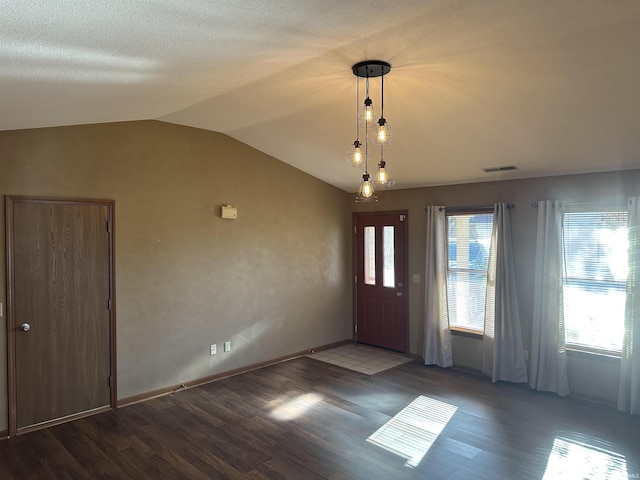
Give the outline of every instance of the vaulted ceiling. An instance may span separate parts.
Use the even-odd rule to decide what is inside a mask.
[[[153,119],[222,132],[346,191],[356,191],[361,174],[347,163],[344,150],[355,140],[356,78],[351,71],[352,64],[367,59],[387,60],[393,68],[385,78],[385,113],[395,136],[383,154],[398,188],[634,168],[640,168],[640,2],[636,0],[400,0],[396,1],[314,0],[142,0],[76,1],[2,0],[0,20],[0,130],[92,123]],[[487,174],[481,168],[516,164],[516,171]],[[370,164],[379,161],[378,149],[370,149]],[[378,103],[377,83],[372,82],[372,99]]]

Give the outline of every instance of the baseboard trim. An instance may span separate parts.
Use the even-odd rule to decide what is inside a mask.
[[[0,440],[8,439],[9,437],[9,435],[8,430],[2,430],[4,431],[0,431]]]
[[[479,377],[486,379],[491,380],[491,377],[482,373],[482,371],[478,369],[466,366],[460,365],[454,365],[450,368],[454,371],[460,373],[474,376]]]
[[[571,394],[566,397],[573,401],[593,407],[617,410],[617,403],[607,402],[603,400],[593,399],[572,395]]]
[[[531,388],[527,382],[518,383],[514,382],[500,381],[499,383],[504,383],[509,385],[526,389],[536,394],[544,394],[566,399],[566,400],[594,407],[608,409],[617,409],[617,404],[604,401],[601,400],[578,396],[571,394],[563,397],[554,392],[539,391]],[[451,370],[458,373],[472,376],[492,382],[491,376],[484,374],[479,370],[468,367],[454,365]]]
[[[286,361],[319,351],[328,349],[347,344],[353,343],[353,340],[349,339],[308,349],[272,359],[219,373],[168,387],[128,397],[118,400],[117,407],[124,407],[174,393],[191,388],[203,385],[244,373]]]
[[[305,355],[329,349],[348,344],[352,344],[356,342],[350,339],[349,340],[345,340],[338,342],[317,347],[309,349],[301,355]]]
[[[112,410],[112,406],[105,406],[69,415],[59,418],[39,423],[27,427],[19,428],[15,435],[20,435],[47,428],[59,425],[77,420]]]

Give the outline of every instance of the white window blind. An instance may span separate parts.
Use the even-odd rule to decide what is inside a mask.
[[[565,336],[568,345],[582,348],[620,352],[623,340],[626,291],[628,239],[627,235],[628,215],[623,211],[590,211],[588,212],[566,212],[563,219],[564,267],[563,285]]]
[[[487,274],[487,270],[493,217],[493,213],[463,214],[452,213],[447,215],[448,241],[448,256],[447,287],[450,327],[455,328],[483,332]]]

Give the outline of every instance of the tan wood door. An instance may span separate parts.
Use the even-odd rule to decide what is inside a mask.
[[[407,335],[408,331],[406,313],[406,234],[407,216],[405,212],[398,213],[366,214],[356,214],[354,220],[355,246],[354,250],[355,262],[355,337],[358,342],[403,352],[407,352]]]
[[[107,203],[78,202],[20,197],[7,197],[7,213],[8,249],[10,340],[10,420],[10,428],[14,434],[112,406],[115,398],[112,394],[113,330],[111,283],[112,253],[111,222],[112,206]]]

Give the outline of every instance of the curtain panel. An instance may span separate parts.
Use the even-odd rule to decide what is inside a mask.
[[[640,415],[640,203],[640,197],[634,197],[629,199],[628,211],[629,215],[628,234],[628,271],[626,293],[623,348],[621,355],[621,372],[617,406],[618,410],[636,415]]]
[[[517,299],[511,230],[510,211],[506,203],[497,203],[494,207],[493,223],[488,266],[482,356],[482,373],[492,376],[492,381],[528,382]]]
[[[453,365],[453,361],[450,329],[448,313],[447,286],[447,244],[446,221],[444,207],[436,206],[429,206],[427,210],[425,268],[425,314],[424,321],[425,331],[424,354],[425,365],[437,365],[441,367],[449,367]]]
[[[530,387],[535,390],[555,392],[562,396],[569,394],[565,340],[563,293],[563,217],[565,210],[565,202],[553,201],[538,201],[538,214],[534,284],[534,297],[532,331],[532,345],[530,359]]]

